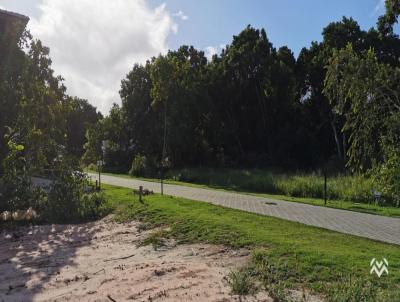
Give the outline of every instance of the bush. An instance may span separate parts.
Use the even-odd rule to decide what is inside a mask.
[[[80,217],[83,219],[87,219],[94,220],[106,214],[107,210],[104,206],[105,198],[104,193],[100,192],[92,192],[88,193],[84,193],[80,205]]]
[[[143,177],[149,175],[151,168],[150,170],[150,166],[146,156],[139,154],[137,154],[133,159],[131,168],[129,172],[130,175],[138,177]]]
[[[46,221],[61,223],[82,221],[83,220],[94,219],[98,217],[100,208],[104,200],[103,194],[89,192],[89,178],[82,172],[67,168],[67,169],[58,171],[57,175],[52,180],[52,184],[48,193],[46,200],[42,206],[43,216]]]
[[[3,174],[0,180],[0,211],[5,211],[26,210],[31,207],[38,212],[43,221],[60,223],[67,222],[77,222],[83,220],[98,218],[104,198],[100,193],[93,193],[88,190],[90,182],[88,178],[83,172],[79,171],[76,160],[67,158],[61,151],[55,159],[51,161],[51,170],[48,169],[48,164],[40,163],[28,165],[24,153],[24,146],[16,143],[14,139],[10,139],[8,143],[9,152],[3,163]],[[51,180],[50,188],[45,189],[33,186],[31,179],[32,175],[44,175]]]
[[[392,204],[398,207],[400,206],[400,152],[396,152],[395,150],[391,150],[388,155],[386,162],[385,162],[374,169],[372,172],[376,188],[381,191],[384,199],[388,201]]]
[[[92,163],[88,165],[87,168],[87,169],[91,171],[96,171],[97,173],[98,169],[98,166],[96,164]]]
[[[43,198],[43,193],[40,189],[32,187],[31,179],[25,165],[25,159],[23,155],[24,146],[16,144],[11,141],[8,144],[10,152],[3,162],[3,170],[4,174],[0,180],[0,211],[13,211],[23,209],[27,209],[30,207],[36,207],[41,199]]]

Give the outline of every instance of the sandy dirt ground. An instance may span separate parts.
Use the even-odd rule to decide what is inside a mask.
[[[156,250],[151,246],[139,246],[148,233],[137,231],[138,223],[134,222],[119,224],[113,221],[111,216],[97,222],[78,225],[53,225],[22,228],[17,231],[5,231],[1,234],[0,257],[0,301],[234,301],[239,299],[229,294],[230,290],[224,279],[229,270],[244,264],[249,259],[249,250],[232,250],[222,246],[198,244],[190,245],[170,245]],[[262,293],[247,300],[269,301],[267,295]]]
[[[230,288],[224,278],[230,271],[243,265],[249,260],[250,252],[245,249],[234,250],[221,246],[203,244],[183,245],[176,245],[171,242],[167,246],[156,250],[151,246],[141,246],[140,244],[150,233],[138,231],[139,222],[117,224],[110,216],[96,222],[77,225],[59,225],[33,226],[12,231],[3,231],[0,240],[0,301],[154,301],[239,301],[239,297],[230,295]],[[248,297],[243,301],[272,301],[264,291],[253,297]]]

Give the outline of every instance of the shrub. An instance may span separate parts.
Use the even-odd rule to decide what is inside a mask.
[[[102,194],[98,193],[89,192],[89,179],[83,172],[75,170],[71,168],[67,168],[62,170],[59,170],[52,180],[52,183],[46,199],[42,206],[43,218],[47,221],[61,223],[82,221],[83,220],[94,219],[98,217],[100,208],[104,201],[104,198]]]
[[[146,156],[139,154],[137,154],[133,159],[131,168],[129,172],[130,175],[139,177],[141,176],[145,176],[149,174],[150,167]]]
[[[89,219],[94,220],[106,214],[107,210],[104,206],[105,198],[104,194],[101,192],[92,192],[88,193],[84,193],[82,198],[80,206],[81,207],[80,211],[80,215],[82,219]]]
[[[61,152],[58,155],[51,163],[52,170],[44,169],[49,165],[43,163],[32,165],[28,165],[24,153],[24,146],[16,143],[13,138],[8,141],[9,152],[3,163],[3,173],[0,183],[0,211],[5,211],[26,210],[31,207],[38,212],[43,221],[47,221],[60,223],[67,222],[74,222],[89,219],[94,219],[98,217],[104,198],[100,193],[92,193],[87,190],[89,187],[89,179],[83,172],[79,171],[76,161],[68,158]],[[31,177],[36,174],[42,175],[47,173],[52,172],[50,177],[51,183],[50,188],[45,190],[32,184]],[[31,167],[30,171],[27,167]]]
[[[3,175],[1,180],[0,178],[0,212],[5,210],[12,211],[22,209],[27,209],[30,207],[36,207],[38,203],[43,196],[43,192],[39,189],[32,187],[31,179],[26,168],[25,157],[23,156],[24,146],[16,144],[11,141],[8,142],[9,153],[3,162]]]
[[[88,165],[87,168],[88,170],[93,171],[98,171],[98,166],[96,164],[92,163]]]
[[[388,154],[386,162],[385,162],[377,167],[372,171],[375,187],[382,192],[383,198],[387,200],[398,207],[400,206],[400,152],[396,152],[393,148]]]

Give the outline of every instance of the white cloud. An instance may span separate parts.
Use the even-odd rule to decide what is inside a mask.
[[[226,46],[225,44],[221,44],[218,46],[209,46],[204,48],[205,55],[210,62],[212,58],[215,54],[220,54],[222,51]]]
[[[190,18],[182,11],[180,10],[176,13],[172,15],[176,17],[177,17],[184,21],[188,20]]]
[[[218,51],[217,47],[209,46],[207,47],[205,47],[205,55],[210,62],[212,58],[216,53],[217,55]]]
[[[37,20],[33,18],[28,26],[34,36],[42,40],[45,45],[50,47],[55,72],[65,78],[69,94],[88,99],[94,105],[104,113],[107,113],[113,102],[120,103],[119,93],[120,82],[137,61],[143,63],[152,56],[168,51],[167,38],[171,33],[176,33],[178,28],[164,4],[154,9],[150,8],[144,0],[93,0],[41,0],[40,8],[41,16]]]

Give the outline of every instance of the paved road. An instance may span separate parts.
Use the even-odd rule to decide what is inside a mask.
[[[400,218],[394,218],[342,210],[309,205],[299,203],[276,200],[260,197],[209,189],[197,188],[177,185],[165,184],[164,189],[165,194],[194,200],[203,201],[222,206],[279,218],[349,234],[400,245]],[[160,192],[160,184],[155,182],[151,182],[105,175],[102,175],[102,183],[136,189],[141,186],[158,193]],[[89,174],[95,179],[97,179],[95,174]]]

